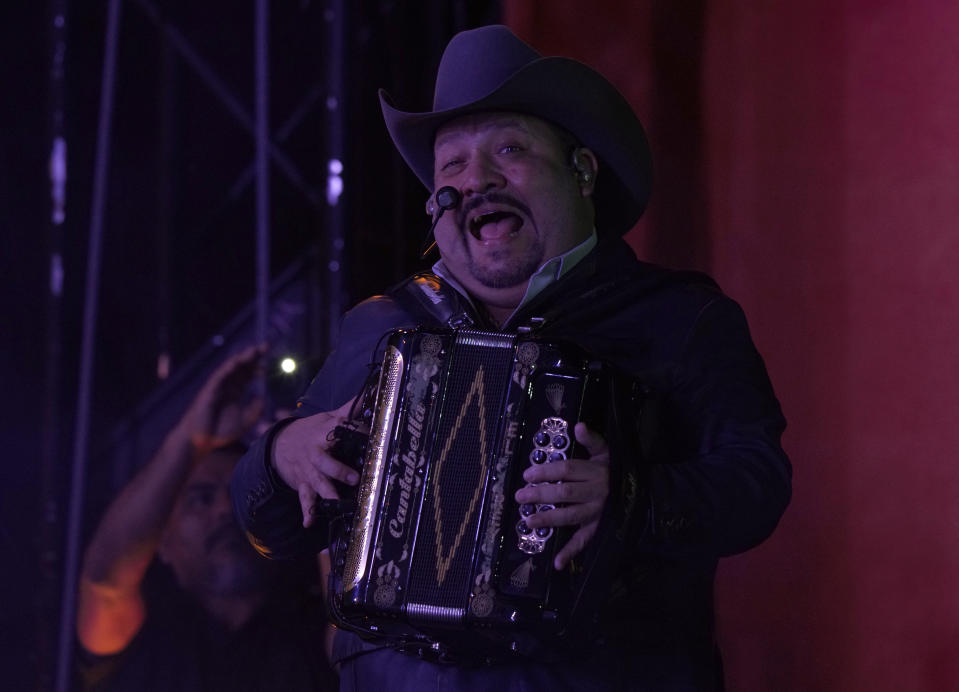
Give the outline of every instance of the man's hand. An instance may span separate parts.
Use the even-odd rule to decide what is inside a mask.
[[[596,532],[605,501],[609,493],[609,453],[606,441],[580,421],[574,428],[575,439],[584,447],[588,455],[588,459],[571,459],[532,466],[524,472],[524,480],[540,485],[518,489],[514,497],[519,504],[534,504],[539,503],[556,505],[555,509],[534,514],[525,520],[531,529],[543,527],[574,526],[579,527],[554,558],[554,567],[559,570],[564,568],[574,556],[580,553]]]
[[[274,441],[271,460],[280,478],[290,487],[297,491],[303,515],[303,527],[312,525],[317,496],[328,499],[338,499],[338,494],[333,481],[354,485],[359,481],[359,474],[353,469],[329,455],[329,435],[334,428],[347,420],[352,401],[348,402],[333,412],[323,412],[295,421],[280,431]]]
[[[250,395],[249,387],[256,377],[261,374],[263,366],[262,361],[267,349],[265,345],[248,347],[230,356],[214,370],[194,398],[180,422],[194,447],[204,452],[241,438],[255,423],[263,409],[263,398]]]

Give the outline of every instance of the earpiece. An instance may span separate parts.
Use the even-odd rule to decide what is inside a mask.
[[[571,156],[571,163],[576,175],[577,179],[580,184],[587,184],[591,182],[593,177],[591,169],[591,165],[589,161],[584,161],[579,154],[579,149],[573,149]]]

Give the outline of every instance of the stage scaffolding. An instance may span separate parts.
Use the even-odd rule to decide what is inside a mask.
[[[155,446],[210,369],[236,343],[247,340],[278,342],[312,356],[324,356],[336,334],[339,318],[349,302],[407,273],[421,234],[423,190],[390,148],[374,105],[375,87],[365,81],[367,70],[381,70],[371,77],[413,106],[429,107],[429,80],[447,40],[456,31],[499,19],[499,2],[471,0],[388,1],[300,0],[298,7],[322,7],[322,25],[316,38],[324,45],[324,63],[301,67],[316,77],[287,112],[280,114],[272,99],[270,58],[285,46],[270,45],[271,15],[282,8],[265,0],[229,4],[230,12],[252,14],[249,70],[253,73],[253,98],[244,100],[206,55],[201,41],[189,36],[167,10],[182,0],[103,0],[103,47],[92,171],[71,170],[71,181],[88,176],[91,182],[82,324],[72,418],[60,410],[63,351],[69,348],[62,331],[64,241],[67,138],[64,79],[72,6],[69,0],[49,0],[51,220],[49,230],[51,288],[47,303],[47,363],[43,440],[40,461],[42,519],[40,528],[41,600],[59,591],[59,630],[51,639],[55,607],[38,608],[38,638],[51,644],[38,650],[38,689],[65,692],[72,687],[77,579],[88,517],[91,472],[103,479],[103,468],[91,469],[93,458],[108,467],[110,492],[123,485]],[[117,75],[122,65],[124,24],[133,20],[151,24],[162,45],[157,132],[151,134],[160,149],[156,195],[160,296],[155,307],[158,386],[102,439],[93,439],[96,362],[100,343],[97,326],[103,287],[101,265],[110,217],[111,166],[116,156],[112,143],[118,126]],[[177,222],[172,211],[177,176],[172,95],[177,85],[171,74],[182,67],[218,104],[223,120],[239,127],[253,144],[253,159],[240,169],[224,198],[210,206],[221,211],[249,193],[253,196],[255,294],[246,307],[223,319],[204,345],[170,370],[171,331],[175,325],[163,290],[175,282],[169,271],[169,232]],[[316,240],[285,270],[270,276],[272,223],[277,209],[270,194],[280,179],[315,216]],[[292,132],[320,121],[322,176],[307,173],[284,148]],[[57,446],[65,420],[73,423],[69,461]],[[362,258],[364,273],[346,271],[356,257]],[[70,468],[67,493],[60,487]],[[281,116],[275,129],[270,115]]]
[[[270,229],[270,172],[271,164],[318,212],[324,223],[321,244],[326,244],[325,294],[321,300],[301,300],[300,313],[307,304],[323,314],[310,316],[310,323],[327,325],[318,342],[304,345],[323,352],[334,335],[335,323],[326,316],[343,312],[344,292],[341,268],[343,249],[344,207],[340,202],[347,180],[339,141],[344,131],[344,70],[345,0],[329,0],[325,10],[328,45],[335,47],[328,55],[324,88],[308,90],[300,104],[275,133],[270,127],[269,0],[254,0],[254,18],[253,70],[255,75],[254,108],[250,111],[178,28],[165,18],[159,4],[150,0],[108,0],[90,217],[84,308],[63,569],[55,690],[65,692],[72,687],[77,586],[90,445],[90,424],[99,296],[101,285],[101,259],[109,175],[118,47],[121,31],[121,10],[143,12],[161,33],[164,49],[175,54],[218,100],[227,116],[239,123],[255,142],[255,160],[238,178],[232,189],[233,195],[252,181],[255,187],[255,315],[252,339],[261,344],[278,336],[271,324]],[[325,105],[325,123],[330,132],[329,174],[325,193],[316,190],[281,147],[286,135],[318,101]],[[51,171],[58,165],[64,178],[66,165],[62,128],[62,103],[53,103],[57,114],[51,128],[55,150],[51,155]],[[53,2],[53,51],[61,62],[65,50],[66,2]],[[61,254],[56,234],[62,221],[54,210],[51,262],[54,267]],[[51,415],[44,439],[55,440],[57,420]],[[54,454],[44,455],[44,475],[53,474]],[[52,291],[50,313],[57,319],[59,292]],[[169,353],[158,353],[158,370],[168,368]],[[52,349],[59,346],[59,335],[53,328],[48,339]],[[50,90],[55,95],[62,92],[56,82]],[[213,337],[221,346],[225,337]],[[194,364],[191,375],[202,369]],[[167,221],[159,220],[161,230]]]

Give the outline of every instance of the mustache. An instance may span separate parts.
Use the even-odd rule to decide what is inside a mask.
[[[221,525],[207,536],[204,542],[204,547],[208,552],[221,542],[236,541],[246,542],[246,538],[242,533],[238,525],[232,522],[228,522]]]
[[[454,222],[462,233],[467,232],[466,221],[470,213],[480,207],[487,204],[496,204],[501,206],[510,207],[527,216],[532,216],[530,208],[521,201],[508,194],[496,191],[492,191],[480,196],[472,197],[455,210]]]

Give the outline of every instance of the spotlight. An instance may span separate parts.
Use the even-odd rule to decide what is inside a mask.
[[[283,372],[289,374],[295,371],[297,366],[296,362],[293,358],[287,357],[280,362],[280,367]]]

